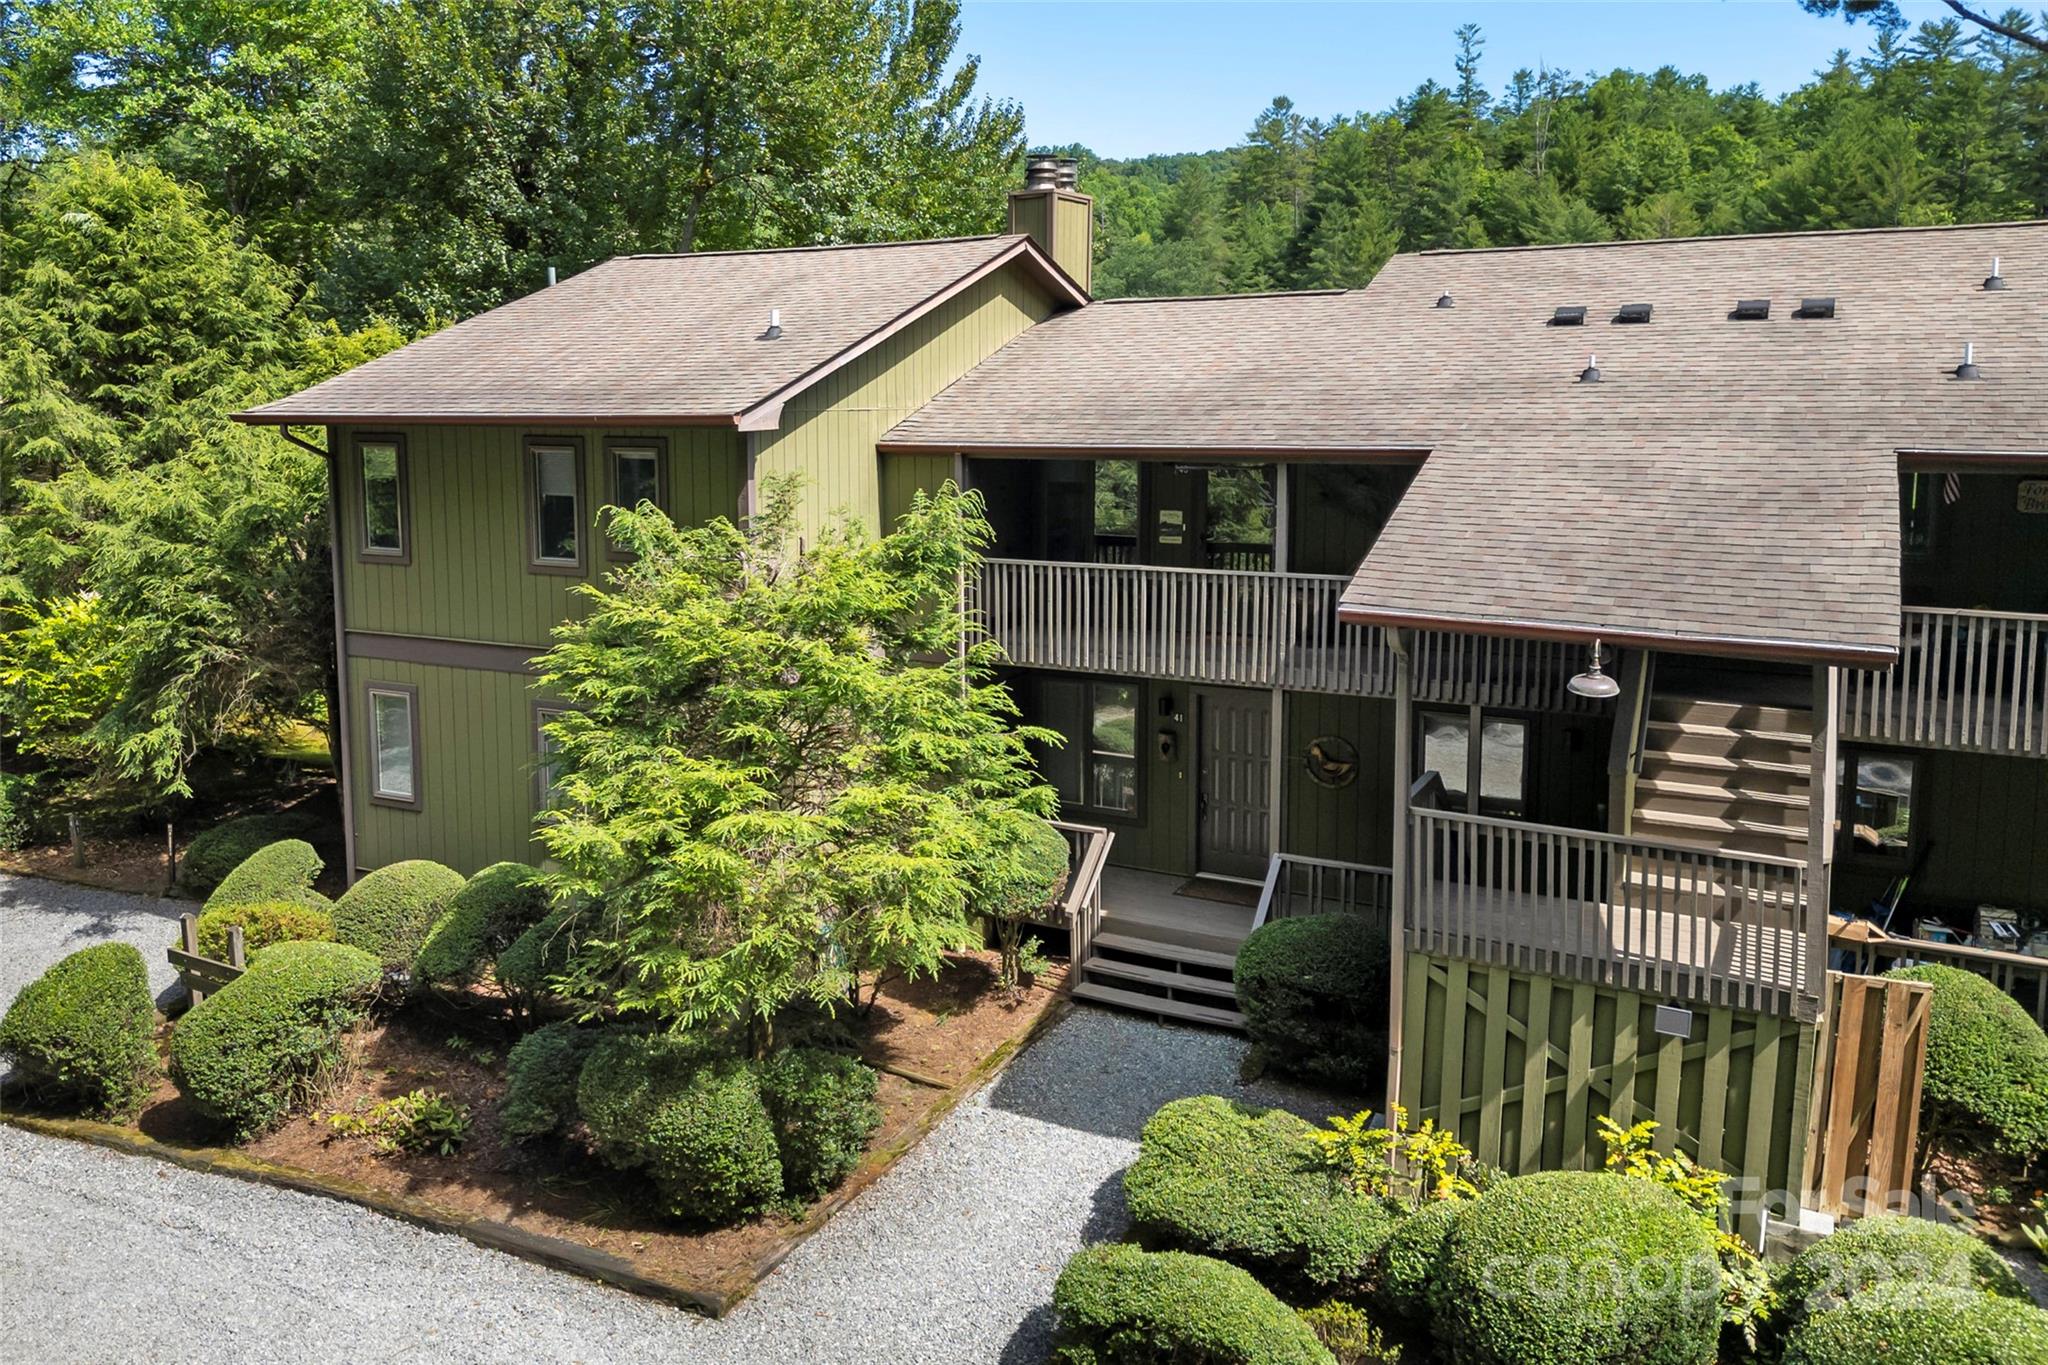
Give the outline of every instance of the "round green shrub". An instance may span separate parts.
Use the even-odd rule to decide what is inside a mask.
[[[184,851],[177,870],[180,885],[193,894],[206,895],[214,891],[231,872],[253,854],[274,843],[307,835],[317,829],[321,822],[309,812],[289,811],[236,816],[196,835]]]
[[[1065,838],[1045,820],[1024,811],[1005,811],[992,822],[983,859],[976,869],[973,911],[996,919],[1029,919],[1041,917],[1065,888],[1069,872],[1069,851]]]
[[[24,988],[0,1020],[0,1053],[9,1056],[22,1078],[48,1099],[96,1116],[125,1117],[139,1109],[157,1072],[153,1043],[154,1007],[143,960],[137,948],[125,943],[103,943],[69,954]]]
[[[1332,914],[1276,919],[1250,934],[1239,950],[1233,979],[1245,1027],[1263,1061],[1300,1077],[1356,1090],[1365,1088],[1386,1066],[1388,944],[1384,925],[1374,915]]]
[[[1667,1190],[1651,1182],[1602,1172],[1548,1172],[1501,1181],[1460,1213],[1452,1225],[1433,1302],[1436,1337],[1460,1365],[1709,1365],[1716,1357],[1721,1322],[1721,1275],[1714,1238],[1697,1215]]]
[[[567,913],[558,910],[548,914],[513,940],[498,956],[493,966],[494,976],[499,986],[517,996],[533,999],[547,993],[547,980],[567,968],[573,945],[572,935],[567,926]]]
[[[589,1052],[600,1036],[597,1030],[578,1027],[573,1021],[560,1021],[546,1025],[521,1038],[508,1053],[506,1067],[507,1080],[500,1107],[500,1129],[516,1140],[543,1136],[558,1130],[575,1117],[578,1081]]]
[[[881,1121],[876,1071],[851,1057],[815,1049],[795,1048],[778,1053],[758,1068],[758,1086],[774,1127],[785,1193],[808,1201],[837,1186],[858,1164],[870,1136]]]
[[[406,860],[374,870],[355,883],[334,905],[333,920],[336,940],[375,956],[390,971],[409,972],[428,934],[465,882],[454,870],[428,860]]]
[[[1139,1157],[1124,1176],[1131,1215],[1142,1236],[1155,1243],[1213,1256],[1241,1266],[1279,1287],[1302,1283],[1325,1290],[1361,1282],[1368,1263],[1398,1223],[1399,1213],[1385,1201],[1360,1199],[1341,1178],[1322,1164],[1307,1121],[1283,1110],[1249,1107],[1219,1096],[1199,1096],[1170,1102],[1154,1114],[1142,1131]]]
[[[171,1078],[199,1112],[241,1140],[267,1129],[314,1095],[339,1056],[342,1034],[364,1016],[383,976],[375,957],[337,943],[287,942],[265,948],[252,957],[248,971],[192,1009],[173,1030],[170,1048]]]
[[[1959,1229],[1922,1219],[1895,1215],[1876,1215],[1849,1222],[1800,1253],[1781,1275],[1780,1299],[1794,1316],[1822,1312],[1889,1282],[1907,1281],[1969,1290],[2022,1299],[2027,1294],[2012,1269],[1995,1250]]]
[[[781,1168],[774,1130],[752,1070],[736,1059],[715,1054],[698,1042],[670,1035],[610,1034],[594,1046],[578,1081],[578,1108],[602,1156],[615,1167],[644,1169],[651,1176],[670,1215],[695,1222],[721,1225],[760,1211],[781,1195]]]
[[[1789,1335],[1782,1358],[1784,1365],[1870,1365],[1873,1361],[1896,1365],[2048,1365],[2048,1315],[2029,1303],[1958,1288],[1897,1281],[1879,1286],[1831,1310],[1808,1317]]]
[[[1057,1360],[1076,1365],[1331,1365],[1334,1361],[1308,1324],[1243,1269],[1208,1257],[1176,1252],[1148,1253],[1125,1243],[1085,1248],[1069,1260],[1055,1284],[1053,1302],[1058,1324]]]
[[[1427,1327],[1431,1314],[1431,1292],[1441,1272],[1453,1223],[1465,1203],[1437,1199],[1402,1220],[1381,1247],[1370,1268],[1371,1302],[1384,1320],[1409,1332],[1419,1332]]]
[[[228,960],[230,927],[239,926],[243,929],[245,955],[276,943],[291,941],[334,941],[332,915],[325,909],[287,901],[216,906],[203,911],[196,921],[198,953],[219,962]]]
[[[1369,1315],[1356,1305],[1341,1299],[1333,1299],[1300,1311],[1301,1318],[1339,1365],[1397,1365],[1401,1358],[1401,1347],[1389,1341]]]
[[[2048,1148],[2048,1036],[2021,1005],[1983,977],[1957,968],[1931,965],[1894,970],[1888,976],[1933,986],[1922,1085],[1922,1109],[1932,1136],[1957,1135],[1984,1140],[1998,1151],[2027,1158]]]
[[[520,863],[502,862],[484,868],[464,883],[429,931],[414,963],[414,972],[423,982],[461,984],[472,981],[483,964],[494,960],[524,932],[539,922],[547,912],[547,894],[536,870]]]
[[[311,845],[300,839],[288,839],[265,845],[236,865],[207,898],[203,907],[208,910],[235,904],[290,902],[330,910],[331,902],[312,888],[324,864]]]

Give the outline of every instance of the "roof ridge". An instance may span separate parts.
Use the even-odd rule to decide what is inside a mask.
[[[857,242],[825,243],[776,247],[722,249],[705,251],[628,253],[607,260],[641,260],[718,258],[749,255],[790,254],[859,249],[944,245],[1013,239],[1028,236],[1020,233],[988,233],[954,237]]]
[[[1092,299],[1093,304],[1164,304],[1221,301],[1237,301],[1267,298],[1339,296],[1356,291],[1346,288],[1334,288],[1256,291],[1194,295],[1130,296]]]
[[[1574,250],[1601,248],[1629,248],[1741,241],[1969,231],[2022,227],[2048,228],[2048,219],[2025,219],[1975,223],[1910,225],[1863,228],[1784,230],[1750,233],[1731,233],[1647,239],[1588,242],[1531,244],[1492,247],[1436,248],[1397,254],[1411,258]]]

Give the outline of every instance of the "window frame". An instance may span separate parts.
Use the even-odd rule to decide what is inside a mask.
[[[424,807],[424,791],[419,690],[416,685],[373,681],[364,684],[365,735],[368,773],[367,795],[372,804],[397,809],[417,811]],[[381,786],[382,775],[378,737],[377,699],[381,696],[402,698],[406,703],[409,734],[412,792],[410,798],[386,793]]]
[[[534,764],[532,797],[534,813],[538,816],[547,812],[550,808],[546,739],[543,730],[553,719],[571,713],[575,708],[561,701],[536,699],[531,706],[531,737],[533,741]]]
[[[1923,761],[1925,751],[1878,744],[1840,743],[1836,752],[1840,770],[1836,777],[1835,849],[1838,859],[1865,869],[1898,875],[1910,871],[1924,839],[1923,822],[1913,814],[1921,807],[1927,766]],[[1858,768],[1863,758],[1879,758],[1908,765],[1911,775],[1906,794],[1908,813],[1906,842],[1898,849],[1870,848],[1859,843],[1854,836]]]
[[[1426,715],[1464,718],[1467,729],[1466,770],[1455,783],[1442,774],[1446,795],[1464,797],[1456,813],[1527,822],[1534,821],[1535,766],[1539,741],[1537,717],[1530,712],[1472,704],[1465,706],[1418,704],[1415,708],[1413,772],[1417,779],[1430,770],[1426,761],[1426,737],[1422,721]],[[1489,719],[1520,724],[1524,739],[1519,814],[1504,814],[1483,809],[1485,726]]]
[[[528,573],[581,577],[588,576],[590,523],[585,445],[581,437],[569,436],[529,435],[523,440],[523,464],[526,565]],[[540,454],[561,451],[572,454],[573,482],[576,500],[575,515],[576,554],[574,560],[545,558],[540,555],[540,525],[541,499],[539,485]]]
[[[1076,748],[1079,765],[1080,810],[1112,820],[1142,822],[1146,817],[1147,784],[1145,756],[1139,733],[1147,708],[1147,690],[1140,679],[1108,677],[1081,679],[1082,722],[1085,732]],[[1108,750],[1098,750],[1095,740],[1096,692],[1098,688],[1128,688],[1132,694],[1133,724],[1132,750],[1128,756]],[[1128,758],[1132,766],[1132,803],[1129,809],[1094,804],[1089,798],[1093,793],[1093,766],[1098,753],[1117,759]]]
[[[413,552],[408,451],[403,433],[360,432],[351,435],[351,507],[358,525],[354,539],[355,557],[358,563],[403,566],[412,564]],[[398,510],[399,545],[395,550],[369,546],[365,454],[366,446],[389,446],[395,449]]]
[[[666,514],[670,509],[668,443],[665,437],[621,437],[608,437],[603,444],[606,480],[607,509],[624,507],[621,500],[619,456],[624,453],[651,453],[655,459],[656,477],[653,504]],[[635,556],[619,547],[607,529],[604,539],[606,557],[613,560],[630,560]]]

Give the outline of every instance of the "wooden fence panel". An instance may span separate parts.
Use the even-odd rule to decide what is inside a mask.
[[[1799,1190],[1806,1159],[1816,1028],[1795,1018],[1718,1006],[1695,1008],[1685,1037],[1659,1032],[1657,1012],[1665,997],[1420,953],[1407,959],[1401,1101],[1415,1124],[1429,1118],[1454,1132],[1479,1160],[1516,1174],[1545,1169],[1599,1169],[1606,1155],[1596,1120],[1605,1115],[1624,1125],[1655,1118],[1660,1149],[1679,1150],[1736,1177],[1730,1195],[1748,1204],[1739,1229],[1754,1236],[1758,1196]]]
[[[1815,1057],[1814,1093],[1803,1183],[1803,1203],[1824,1212],[1849,1215],[1904,1208],[1910,1198],[1918,1134],[1919,1109],[1932,989],[1923,983],[1829,972],[1825,1013]]]

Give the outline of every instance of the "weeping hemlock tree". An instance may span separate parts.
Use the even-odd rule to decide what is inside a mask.
[[[600,589],[542,662],[541,689],[576,708],[549,727],[559,802],[538,833],[558,869],[552,884],[575,949],[559,985],[571,997],[684,1028],[740,1021],[757,1056],[771,1047],[776,1011],[800,999],[832,1008],[884,972],[935,972],[943,951],[974,944],[975,876],[994,829],[1014,811],[1049,814],[1054,797],[1035,777],[1026,743],[1057,737],[1017,726],[1008,693],[990,681],[995,646],[967,635],[957,587],[990,537],[978,496],[948,487],[918,500],[893,533],[877,540],[851,528],[794,552],[795,484],[765,485],[765,511],[744,531],[724,521],[680,530],[652,508],[616,514],[612,531],[634,558]]]

